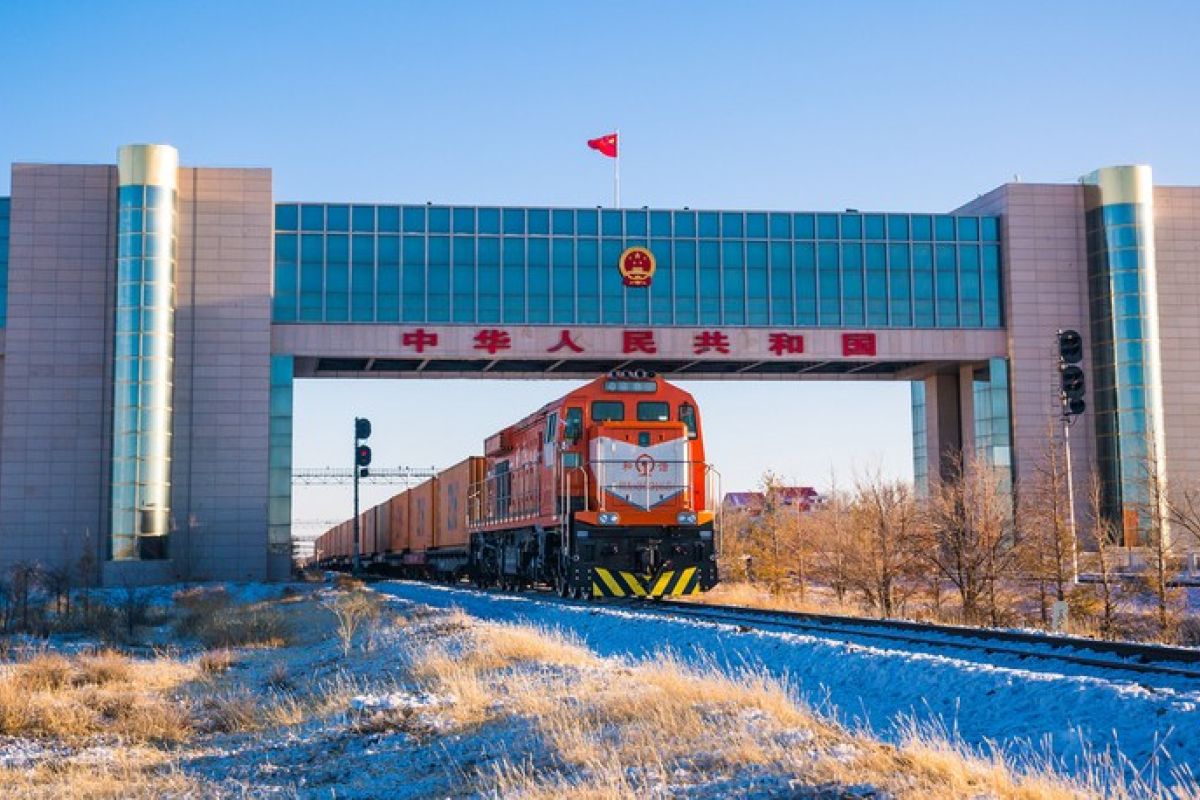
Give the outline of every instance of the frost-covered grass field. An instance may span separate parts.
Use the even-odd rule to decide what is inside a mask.
[[[1151,782],[1124,782],[1105,760],[1096,759],[1093,773],[1064,777],[1045,764],[1027,761],[1018,769],[997,755],[973,753],[914,723],[886,742],[839,724],[812,709],[790,681],[763,667],[728,668],[651,649],[638,656],[611,654],[562,626],[475,617],[456,604],[389,596],[348,584],[342,587],[312,586],[191,589],[157,594],[158,611],[135,638],[155,645],[106,649],[88,640],[7,641],[0,667],[0,797],[200,797],[427,798],[862,797],[958,798],[1199,797],[1187,781],[1159,791]]]

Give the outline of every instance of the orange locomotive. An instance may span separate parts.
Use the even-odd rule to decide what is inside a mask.
[[[479,586],[495,585],[513,589],[539,584],[552,585],[559,594],[576,598],[685,595],[707,590],[717,583],[715,514],[708,506],[714,496],[707,484],[717,475],[706,463],[697,404],[690,394],[651,373],[637,371],[601,376],[485,440],[484,459],[473,458],[365,513],[389,520],[368,522],[361,528],[374,530],[374,552],[363,550],[365,560],[385,572],[418,573],[451,579],[469,577]],[[344,523],[318,539],[319,559],[328,564],[347,563]],[[422,497],[434,517],[419,520],[415,508]],[[389,536],[378,534],[386,523]]]

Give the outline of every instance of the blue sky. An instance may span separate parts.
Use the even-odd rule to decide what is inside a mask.
[[[272,166],[277,199],[595,205],[611,201],[611,163],[584,147],[584,140],[619,127],[622,133],[622,201],[634,206],[935,211],[950,209],[1007,180],[1067,182],[1101,165],[1150,162],[1160,183],[1200,184],[1197,40],[1200,6],[1193,3],[667,2],[177,2],[167,3],[5,2],[0,9],[0,161],[113,162],[118,144],[140,141],[171,142],[189,165]],[[841,477],[876,464],[889,474],[908,475],[910,438],[906,384],[710,383],[691,385],[706,413],[712,455],[726,475],[726,488],[747,488],[768,468],[803,483],[826,484],[832,467]],[[478,449],[483,436],[568,387],[561,383],[368,382],[300,384],[297,394],[297,464],[338,464],[352,409],[374,417],[377,458],[386,463],[447,465]],[[298,518],[343,517],[343,496],[329,490],[297,494]],[[0,196],[9,190],[9,174],[2,170]]]

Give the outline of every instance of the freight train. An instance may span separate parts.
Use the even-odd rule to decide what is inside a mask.
[[[706,461],[699,409],[690,394],[652,373],[637,370],[607,374],[569,393],[486,439],[482,456],[472,456],[423,483],[363,512],[360,517],[360,560],[366,570],[381,574],[455,581],[469,579],[478,586],[518,589],[539,585],[552,586],[561,596],[576,598],[681,596],[708,590],[717,584],[718,521],[715,509],[717,473]],[[353,518],[323,533],[316,541],[316,562],[324,568],[346,569],[354,562]]]

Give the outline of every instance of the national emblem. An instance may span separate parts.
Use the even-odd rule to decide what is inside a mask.
[[[618,261],[618,268],[626,286],[637,287],[649,286],[656,268],[656,262],[654,256],[646,247],[631,247],[622,252]]]

